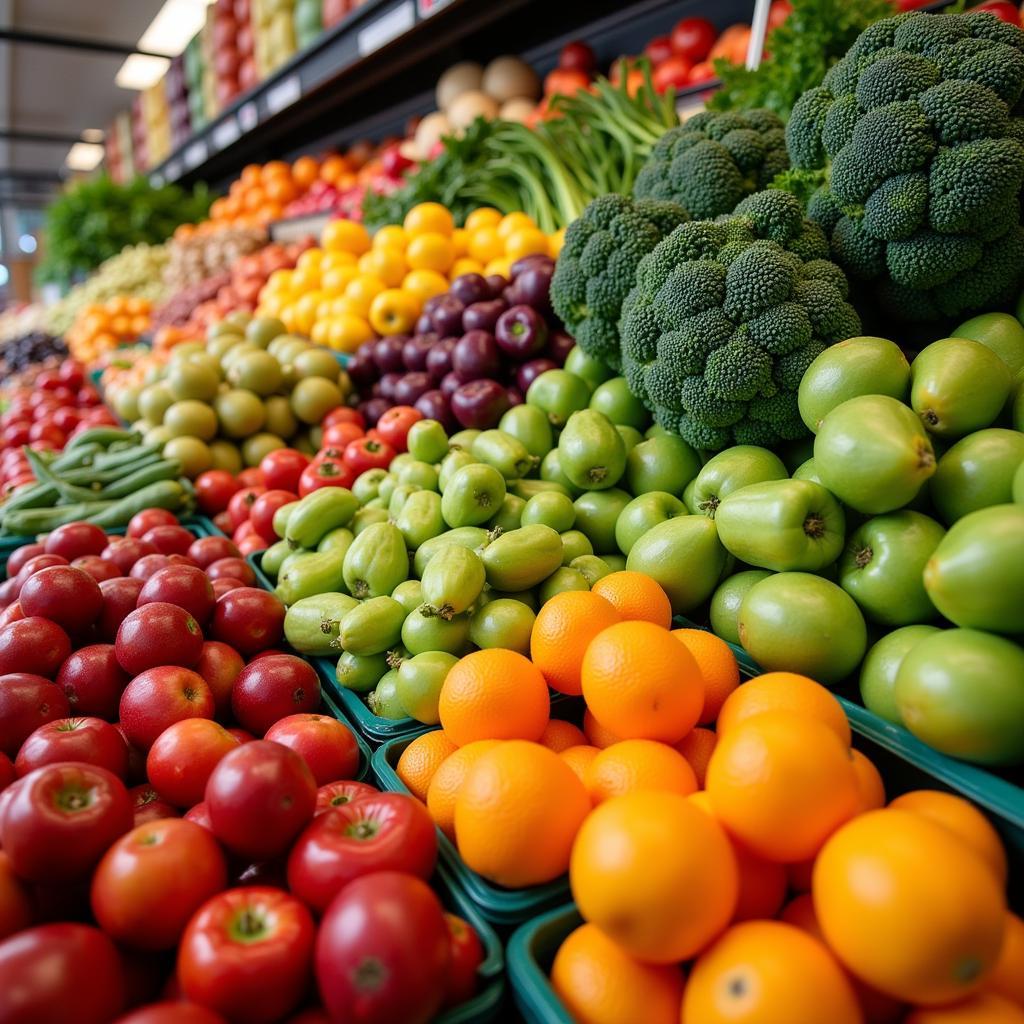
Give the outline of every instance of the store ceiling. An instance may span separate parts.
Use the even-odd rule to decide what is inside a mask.
[[[106,128],[117,113],[128,106],[134,94],[118,88],[113,81],[124,56],[15,42],[0,41],[0,129],[53,133],[70,137],[68,141],[45,143],[0,138],[0,198],[40,191],[48,178],[53,189],[57,175],[66,173],[64,162],[73,137],[77,138],[85,128]],[[131,47],[135,44],[161,6],[163,0],[0,0],[0,27],[100,41]]]

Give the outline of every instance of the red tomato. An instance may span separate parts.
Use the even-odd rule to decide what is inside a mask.
[[[256,659],[244,668],[232,687],[231,704],[234,718],[246,729],[257,735],[264,735],[275,723],[287,717],[315,711],[320,705],[320,682],[316,670],[304,659],[289,654],[279,654]],[[332,781],[340,776],[320,781]]]
[[[771,31],[783,23],[788,17],[792,11],[792,4],[787,0],[773,0],[769,12],[767,27],[767,31]]]
[[[670,88],[678,90],[688,85],[691,68],[690,60],[678,55],[670,57],[655,69],[652,77],[652,81],[656,92],[663,94]]]
[[[211,617],[215,602],[211,580],[203,570],[193,565],[172,564],[156,572],[145,581],[137,600],[138,608],[151,603],[164,602],[174,605],[190,613],[201,626],[205,626]]]
[[[250,518],[251,508],[259,496],[266,492],[266,488],[262,486],[247,486],[233,494],[227,506],[232,531],[237,529]]]
[[[98,924],[112,938],[131,947],[148,950],[171,949],[176,945],[193,913],[207,900],[227,887],[227,866],[221,849],[209,831],[192,822],[176,818],[166,818],[137,827],[112,845],[98,865],[91,883],[91,905]]]
[[[56,679],[57,684],[67,697],[74,714],[92,716],[110,721],[117,720],[120,696],[131,678],[117,663],[114,644],[95,644],[81,648],[73,653],[62,665]]]
[[[318,788],[315,816],[319,816],[327,811],[369,796],[375,796],[379,791],[374,787],[362,782],[346,780],[329,783]]]
[[[118,1016],[124,1005],[125,991],[121,958],[110,939],[96,928],[74,923],[55,923],[28,929],[0,943],[0,990],[3,994],[4,1019],[16,1022],[72,1021],[76,1024],[106,1024]]]
[[[395,406],[388,410],[379,418],[375,427],[379,438],[391,445],[397,452],[403,452],[407,450],[407,434],[414,423],[424,418],[422,413],[410,406]]]
[[[0,941],[29,927],[33,919],[33,908],[27,889],[14,872],[7,854],[0,852]]]
[[[584,42],[577,40],[564,45],[559,55],[558,68],[584,72],[588,74],[593,73],[597,65],[596,55],[591,47]]]
[[[256,535],[256,528],[251,519],[247,519],[235,529],[232,534],[232,541],[237,544],[251,536]]]
[[[0,792],[10,786],[17,778],[17,774],[13,763],[9,757],[0,751]]]
[[[240,553],[244,556],[248,556],[255,553],[266,550],[270,545],[265,539],[255,533],[242,539],[239,543]]]
[[[266,731],[265,738],[289,747],[297,752],[309,766],[319,787],[335,781],[351,779],[359,769],[360,752],[352,731],[342,722],[329,716],[316,714],[294,714],[279,720]]]
[[[128,1014],[118,1018],[116,1024],[225,1024],[225,1018],[209,1009],[194,1003],[165,1001],[142,1006]]]
[[[674,52],[692,62],[699,62],[705,60],[716,40],[718,33],[714,25],[708,19],[692,17],[680,19],[671,31],[671,44]]]
[[[212,772],[206,787],[205,801],[215,835],[232,852],[252,860],[269,860],[284,853],[312,817],[316,801],[316,786],[309,768],[297,753],[279,744],[262,739],[241,745],[222,758]]]
[[[215,705],[211,691],[203,678],[191,670],[171,665],[161,665],[142,672],[133,679],[122,695],[120,703],[120,724],[129,742],[143,751],[147,751],[166,728],[177,722],[196,717],[212,719],[215,711]]]
[[[264,456],[259,467],[264,479],[264,486],[269,490],[280,490],[295,492],[302,472],[310,461],[308,456],[294,449],[282,448],[273,451]]]
[[[133,538],[140,538],[152,528],[163,525],[177,525],[178,521],[176,516],[167,509],[145,509],[133,516],[128,525],[126,535]]]
[[[445,918],[448,928],[451,946],[451,963],[448,976],[448,983],[445,1001],[446,1006],[456,1006],[470,999],[475,992],[477,981],[477,971],[484,959],[484,950],[479,936],[469,923],[457,915],[446,913]]]
[[[321,442],[322,448],[339,448],[343,450],[347,444],[364,436],[364,429],[353,422],[338,422],[323,429]]]
[[[209,470],[199,475],[194,482],[197,500],[200,510],[205,514],[211,516],[226,510],[231,497],[242,487],[234,475],[224,470]]]
[[[359,1024],[384,1024],[398,1020],[406,1024],[427,1024],[443,1003],[451,957],[450,939],[442,908],[436,894],[419,878],[393,871],[380,871],[354,881],[335,899],[322,921],[316,944],[315,971],[322,999],[331,1019]]]
[[[282,890],[257,886],[226,891],[209,899],[191,919],[181,939],[176,972],[182,991],[188,999],[225,1015],[228,1019],[255,1024],[267,1024],[282,1019],[297,1007],[309,986],[315,927],[308,910],[297,899]]]
[[[217,536],[210,536],[196,539],[189,548],[188,554],[201,568],[205,569],[218,560],[229,557],[237,558],[239,554],[237,547],[229,538]]]
[[[288,888],[321,914],[337,893],[354,879],[378,871],[403,871],[427,880],[433,871],[437,852],[436,829],[423,804],[407,794],[387,792],[343,805],[315,818],[296,841],[288,860]]]
[[[239,482],[244,488],[253,487],[260,487],[264,486],[264,481],[262,471],[257,467],[249,467],[241,471],[237,476]]]
[[[129,795],[133,802],[134,822],[135,827],[157,820],[168,818],[175,818],[179,816],[178,810],[170,804],[160,798],[155,789],[146,782],[128,789]]]
[[[717,78],[717,73],[712,63],[708,62],[701,62],[692,66],[689,74],[687,84],[692,85],[706,81],[710,81]]]
[[[659,36],[653,38],[648,42],[643,51],[646,56],[650,58],[652,64],[656,67],[664,61],[671,57],[673,53],[671,42],[669,36]]]
[[[272,489],[265,492],[256,499],[250,510],[250,519],[256,534],[269,543],[279,540],[273,528],[273,519],[276,512],[283,506],[298,500],[298,495],[291,489]]]
[[[70,703],[62,687],[39,675],[28,673],[8,673],[2,677],[3,684],[0,688],[0,751],[13,759],[26,738],[47,722],[65,718],[70,714]]]
[[[1020,15],[1015,5],[1005,0],[987,0],[972,10],[991,13],[1001,20],[1008,23],[1019,27],[1021,23]]]
[[[365,429],[365,419],[359,411],[350,407],[344,406],[339,406],[329,411],[322,420],[321,426],[327,428],[342,423],[350,423],[356,425],[361,429]]]
[[[45,537],[44,553],[61,555],[70,562],[79,557],[91,555],[100,555],[109,543],[106,534],[97,526],[83,522],[76,522],[60,526]],[[9,564],[8,575],[12,572]]]
[[[228,645],[217,641],[205,641],[203,646],[199,661],[194,670],[205,679],[213,694],[217,717],[224,719],[230,709],[230,693],[235,680],[244,667],[244,661],[240,654]]]
[[[343,462],[332,458],[323,458],[311,462],[303,471],[299,482],[298,493],[302,497],[318,489],[325,487],[350,487],[354,482],[357,472]],[[350,442],[353,446],[364,442],[358,440]]]
[[[544,95],[548,97],[558,94],[569,96],[575,95],[578,91],[587,89],[591,83],[587,73],[580,70],[564,68],[556,68],[545,77],[544,84]]]
[[[40,726],[22,744],[15,761],[17,776],[22,777],[45,765],[63,762],[80,762],[101,767],[123,780],[128,770],[128,749],[121,735],[110,723],[96,717],[61,718]]]
[[[202,648],[203,636],[200,625],[190,613],[174,604],[157,601],[139,606],[125,618],[118,629],[115,645],[117,661],[125,671],[135,676],[148,669],[164,666],[178,666],[190,668],[197,663]]]
[[[87,876],[112,842],[130,829],[133,821],[132,804],[122,781],[104,768],[78,763],[59,763],[38,768],[4,793],[11,793],[0,817],[0,841],[15,871],[25,879],[49,883],[78,880]]]
[[[397,453],[391,445],[384,441],[371,438],[365,438],[348,443],[344,452],[343,460],[345,465],[357,476],[369,469],[379,468],[386,470]]]
[[[216,527],[224,533],[230,533],[232,529],[229,512],[226,511],[219,513],[213,517],[213,522]]]
[[[150,783],[162,799],[181,808],[190,808],[203,800],[208,779],[214,768],[226,754],[240,746],[240,742],[221,725],[209,719],[191,718],[174,723],[160,734],[149,750],[146,762],[146,773]]]
[[[212,638],[233,647],[244,656],[251,656],[274,646],[282,638],[285,613],[284,605],[274,594],[255,587],[242,587],[230,591],[217,599],[211,631]]]

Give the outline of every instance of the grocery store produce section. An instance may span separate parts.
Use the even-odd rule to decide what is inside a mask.
[[[109,135],[105,174],[68,188],[51,210],[42,276],[63,286],[58,302],[0,317],[0,1024],[469,1024],[1023,1024],[1024,990],[1024,30],[1017,6],[997,0],[966,9],[888,0],[596,5],[526,30],[511,14],[463,3],[215,0],[201,32]],[[390,59],[409,69],[407,103],[364,91]]]

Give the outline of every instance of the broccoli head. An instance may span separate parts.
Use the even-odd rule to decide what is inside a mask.
[[[657,200],[636,200],[615,193],[593,199],[578,219],[568,227],[551,286],[552,306],[582,350],[616,369],[620,369],[618,324],[622,303],[633,283],[637,265],[672,229],[689,218],[687,212],[675,203]]]
[[[860,333],[860,320],[848,300],[848,281],[840,268],[824,257],[827,247],[821,230],[803,217],[800,201],[786,191],[770,190],[747,196],[733,214],[710,221],[690,221],[679,226],[640,261],[634,287],[623,304],[621,326],[623,372],[631,390],[651,410],[657,422],[699,448],[713,450],[736,444],[772,445],[807,434],[797,409],[796,392],[806,367],[826,346]]]
[[[767,187],[775,176],[789,167],[783,123],[773,112],[765,110],[719,113],[704,111],[688,119],[683,126],[669,130],[657,143],[637,177],[633,192],[635,197],[669,200],[679,203],[697,218],[711,218],[728,213],[747,195]]]
[[[962,315],[1003,302],[1018,291],[1024,276],[1024,263],[1012,258],[1020,249],[1020,197],[1024,177],[1024,31],[987,13],[936,15],[910,11],[870,26],[819,85],[805,93],[795,106],[785,134],[793,164],[804,171],[827,169],[827,183],[809,199],[808,214],[829,236],[832,258],[854,279],[869,283],[886,313],[911,321]]]

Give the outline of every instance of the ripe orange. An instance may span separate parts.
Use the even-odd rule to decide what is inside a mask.
[[[732,926],[698,958],[690,974],[684,996],[682,1024],[819,1024],[861,1024],[863,1019],[850,982],[828,948],[799,929],[777,921],[751,921]]]
[[[418,799],[426,801],[431,780],[442,763],[459,748],[446,736],[443,730],[432,730],[414,739],[402,753],[396,767],[396,773],[399,778]]]
[[[591,592],[581,591],[568,591],[557,594],[544,604],[536,616],[531,635],[530,646],[531,660],[543,674],[549,686],[563,693],[577,695],[582,694],[581,666],[587,646],[598,633],[621,620],[621,616],[607,600]]]
[[[861,796],[850,752],[829,727],[818,721],[782,711],[757,715],[720,736],[707,771],[706,786],[715,814],[731,832],[763,858],[788,863],[812,857],[836,829],[860,810]]]
[[[935,790],[919,790],[906,793],[893,800],[889,806],[922,815],[950,830],[971,847],[992,869],[1000,886],[1005,885],[1007,874],[1007,858],[999,835],[983,813],[967,800],[953,794]]]
[[[601,725],[626,739],[643,738],[673,743],[682,739],[695,725],[703,703],[703,684],[699,669],[691,654],[666,630],[647,621],[625,621],[606,628],[591,641],[584,656],[581,675],[583,692],[587,705]]]
[[[739,892],[733,922],[774,918],[782,906],[787,892],[787,876],[785,867],[779,863],[766,860],[753,853],[738,841],[733,841],[739,874]]]
[[[872,761],[859,750],[852,748],[851,754],[861,796],[861,811],[875,810],[884,807],[886,802],[886,797],[883,780],[878,770]]]
[[[583,924],[567,936],[556,954],[551,971],[551,981],[555,992],[573,1020],[596,1024],[635,1024],[641,1013],[644,1024],[679,1024],[684,985],[683,975],[678,967],[670,965],[661,966],[642,963],[632,958],[593,924]]]
[[[1024,1024],[1024,1009],[996,993],[982,991],[962,1001],[942,1007],[917,1008],[905,1018],[905,1024]]]
[[[320,162],[314,157],[306,155],[300,157],[292,164],[291,175],[297,186],[304,191],[318,178],[320,170]]]
[[[830,691],[810,678],[792,672],[772,672],[757,677],[746,682],[727,698],[719,714],[716,727],[720,737],[741,721],[762,713],[772,711],[786,711],[817,719],[832,728],[848,747],[851,741],[850,727],[842,707]]]
[[[692,957],[726,926],[734,911],[738,890],[738,875],[732,847],[721,825],[687,798],[675,793],[640,791],[606,801],[591,813],[580,830],[572,854],[570,878],[573,895],[583,917],[600,928],[630,954],[648,963],[667,964]]]
[[[625,570],[611,573],[594,583],[591,592],[605,598],[617,609],[621,618],[625,620],[640,620],[649,622],[667,629],[671,623],[672,616],[671,605],[665,592],[655,580],[643,573]]]
[[[1003,943],[999,958],[994,969],[986,979],[984,987],[1024,1007],[1024,920],[1008,911]]]
[[[454,840],[454,814],[457,795],[472,765],[483,755],[500,742],[495,740],[481,740],[456,749],[436,770],[428,787],[426,803],[428,810],[435,823],[449,839]]]
[[[820,852],[813,873],[813,904],[828,944],[852,972],[881,991],[916,1004],[932,1005],[962,999],[980,987],[998,959],[1006,920],[1005,896],[988,865],[945,827],[908,810],[888,808],[863,814],[837,831]]]
[[[551,719],[545,727],[538,741],[542,745],[555,752],[560,753],[570,748],[587,744],[587,738],[580,729],[571,723],[557,719]]]
[[[460,746],[478,739],[513,739],[538,740],[549,720],[550,704],[548,687],[541,672],[525,656],[509,650],[495,648],[476,651],[462,658],[449,672],[442,687],[439,700],[440,722],[452,741]]]
[[[698,724],[708,724],[715,721],[726,699],[740,684],[739,668],[734,654],[727,644],[713,633],[700,629],[674,629],[671,633],[684,644],[696,661],[701,671],[704,685],[704,706]]]
[[[600,751],[599,747],[587,745],[578,745],[562,751],[558,754],[572,769],[580,780],[584,781],[586,769]]]
[[[488,751],[472,765],[455,801],[455,833],[460,854],[471,869],[499,885],[516,888],[549,882],[566,871],[576,834],[591,808],[585,788],[573,771],[556,753],[535,743],[512,739]]]
[[[588,708],[584,713],[583,722],[583,731],[589,743],[598,748],[603,749],[613,744],[621,741],[621,737],[606,729],[598,721]]]
[[[693,770],[682,755],[666,744],[650,740],[635,739],[622,741],[603,750],[592,760],[583,778],[592,802],[596,805],[610,798],[641,790],[667,791],[687,795],[697,790],[697,783]]]
[[[703,788],[705,784],[707,767],[717,742],[717,734],[709,729],[695,728],[674,746],[676,750],[683,755],[693,770],[699,787]]]

